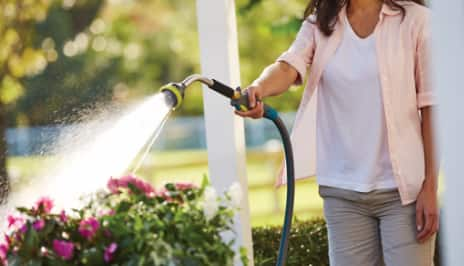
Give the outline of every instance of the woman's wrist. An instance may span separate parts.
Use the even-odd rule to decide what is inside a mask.
[[[423,189],[424,189],[432,191],[437,191],[438,189],[437,178],[433,176],[427,176],[424,181],[423,184]]]
[[[256,95],[257,95],[262,99],[267,96],[265,93],[264,87],[261,80],[259,78],[254,81],[253,82],[250,86],[251,87],[256,91]]]

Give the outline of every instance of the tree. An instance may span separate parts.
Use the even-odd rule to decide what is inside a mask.
[[[81,110],[91,110],[96,107],[104,106],[113,100],[122,101],[132,101],[157,92],[161,85],[171,81],[177,81],[192,73],[199,71],[198,41],[196,31],[195,2],[182,0],[165,0],[161,1],[142,0],[138,1],[107,1],[84,27],[77,29],[72,27],[75,16],[69,11],[59,8],[51,7],[47,19],[42,22],[35,33],[48,41],[45,45],[56,50],[57,59],[40,74],[23,80],[27,91],[15,104],[9,115],[9,126],[34,126],[77,122]],[[187,96],[188,100],[181,110],[187,114],[202,114],[201,90],[193,89]]]
[[[76,31],[86,27],[93,17],[88,17],[97,14],[88,11],[99,7],[102,1],[81,0],[75,6],[73,1],[43,0],[0,0],[0,45],[0,203],[5,203],[9,190],[9,183],[6,163],[7,151],[7,146],[5,133],[7,126],[6,112],[14,108],[18,99],[26,93],[25,80],[43,72],[47,66],[57,60],[58,55],[53,44],[54,40],[39,34],[40,28],[47,19],[51,9],[61,8],[74,12],[73,27]]]
[[[1,0],[0,5],[0,39],[0,137],[0,202],[3,203],[6,199],[9,189],[8,175],[6,167],[7,148],[5,136],[6,124],[6,118],[5,114],[7,105],[15,101],[24,91],[24,87],[21,81],[25,76],[37,74],[43,70],[47,64],[47,60],[45,55],[42,50],[34,47],[34,28],[36,24],[43,20],[46,16],[50,2],[46,0],[37,1],[15,0]]]

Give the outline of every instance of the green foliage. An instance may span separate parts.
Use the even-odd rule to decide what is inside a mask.
[[[296,220],[292,227],[289,240],[289,248],[287,265],[292,266],[308,265],[321,266],[329,265],[328,250],[328,242],[326,224],[322,218],[303,221]],[[253,245],[255,265],[260,266],[270,266],[275,265],[279,247],[279,243],[281,235],[281,226],[266,226],[264,227],[256,227],[252,229]],[[437,234],[435,247],[434,266],[441,266],[440,245],[439,234]]]
[[[287,265],[293,265],[297,266],[304,265],[313,265],[322,266],[329,265],[328,256],[328,243],[326,226],[323,219],[315,219],[307,221],[300,221],[296,220],[292,227],[289,240],[289,248]],[[264,227],[255,227],[252,231],[253,245],[255,265],[260,266],[268,266],[275,265],[277,258],[281,233],[281,226],[266,226]]]
[[[237,2],[238,14],[238,19],[240,62],[242,83],[245,87],[258,77],[264,68],[275,61],[279,55],[287,49],[293,41],[298,30],[301,24],[302,12],[307,1],[303,0],[295,1],[246,0]],[[298,106],[302,91],[302,86],[292,88],[287,92],[282,95],[265,99],[266,102],[280,111],[294,111]]]
[[[39,125],[74,122],[72,117],[82,109],[89,109],[113,101],[127,102],[155,92],[163,85],[171,81],[178,81],[193,73],[200,73],[200,68],[195,1],[176,0],[112,1],[94,0],[77,1],[72,5],[65,5],[63,1],[49,1],[46,15],[29,26],[28,37],[31,47],[37,50],[46,64],[40,69],[20,79],[6,78],[3,82],[9,89],[4,93],[0,92],[0,97],[11,103],[8,122],[10,126]],[[273,62],[281,52],[288,48],[300,26],[301,16],[306,0],[291,1],[251,0],[237,0],[238,28],[242,86],[248,85],[260,74],[264,67]],[[175,115],[201,115],[203,111],[202,92],[199,85],[189,91],[184,104]],[[297,87],[281,96],[265,100],[281,111],[292,111],[297,107],[301,93],[301,87]],[[0,36],[1,43],[8,43],[3,40],[16,39],[12,36]],[[25,71],[18,67],[17,72]]]
[[[38,125],[60,123],[72,123],[74,115],[83,109],[90,109],[114,101],[131,101],[155,92],[165,83],[182,79],[187,75],[199,71],[198,41],[196,31],[195,3],[191,1],[137,1],[113,3],[98,0],[66,8],[61,5],[56,5],[51,8],[48,16],[37,29],[37,34],[51,43],[52,48],[56,53],[56,61],[48,66],[44,72],[27,80],[28,93],[17,102],[16,109],[10,116],[10,124],[19,124]],[[181,110],[186,113],[198,114],[202,112],[201,91],[199,87],[188,94],[189,101]],[[88,15],[81,16],[82,12]]]
[[[8,104],[13,102],[24,93],[23,86],[20,79],[25,76],[37,74],[43,70],[48,63],[41,49],[34,46],[34,26],[41,21],[45,19],[50,2],[46,0],[37,1],[15,0],[6,0],[0,2],[0,34],[0,102],[3,104]]]
[[[4,258],[2,252],[7,251],[8,265],[193,265],[232,265],[235,258],[246,260],[243,248],[236,256],[233,247],[235,234],[232,230],[234,213],[237,207],[233,203],[233,195],[226,192],[225,197],[217,197],[205,180],[200,188],[188,183],[168,183],[158,190],[141,180],[130,176],[119,179],[110,179],[108,185],[109,193],[101,192],[92,196],[84,207],[75,211],[73,215],[51,213],[52,203],[48,198],[42,199],[32,208],[17,208],[22,217],[9,217],[11,231],[7,236],[7,244],[0,245],[0,259]],[[225,233],[233,236],[226,241],[222,237]]]

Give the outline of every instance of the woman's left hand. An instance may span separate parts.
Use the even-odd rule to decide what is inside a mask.
[[[439,227],[439,212],[437,198],[437,191],[436,186],[430,185],[426,182],[424,182],[421,190],[418,196],[416,203],[416,213],[417,239],[420,243],[424,242],[437,232]]]

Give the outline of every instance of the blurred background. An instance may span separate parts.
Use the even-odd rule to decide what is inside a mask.
[[[157,91],[160,86],[171,81],[179,81],[191,74],[200,72],[195,1],[175,0],[6,0],[0,2],[0,127],[0,170],[1,177],[10,181],[13,192],[38,176],[47,161],[53,161],[54,153],[48,148],[62,132],[90,117],[106,106],[124,106],[140,100]],[[244,86],[250,83],[291,44],[299,27],[307,0],[236,0],[237,10],[241,79]],[[185,103],[167,123],[138,173],[142,177],[158,184],[168,180],[186,180],[200,182],[202,176],[208,173],[203,114],[202,92],[199,86],[187,93]],[[274,189],[274,181],[282,159],[279,137],[269,122],[246,120],[247,162],[250,205],[253,225],[278,224],[282,223],[285,189]],[[298,217],[302,219],[323,215],[314,179],[297,182],[295,211]],[[284,120],[290,128],[302,93],[302,87],[293,87],[283,95],[265,100],[282,113]]]

